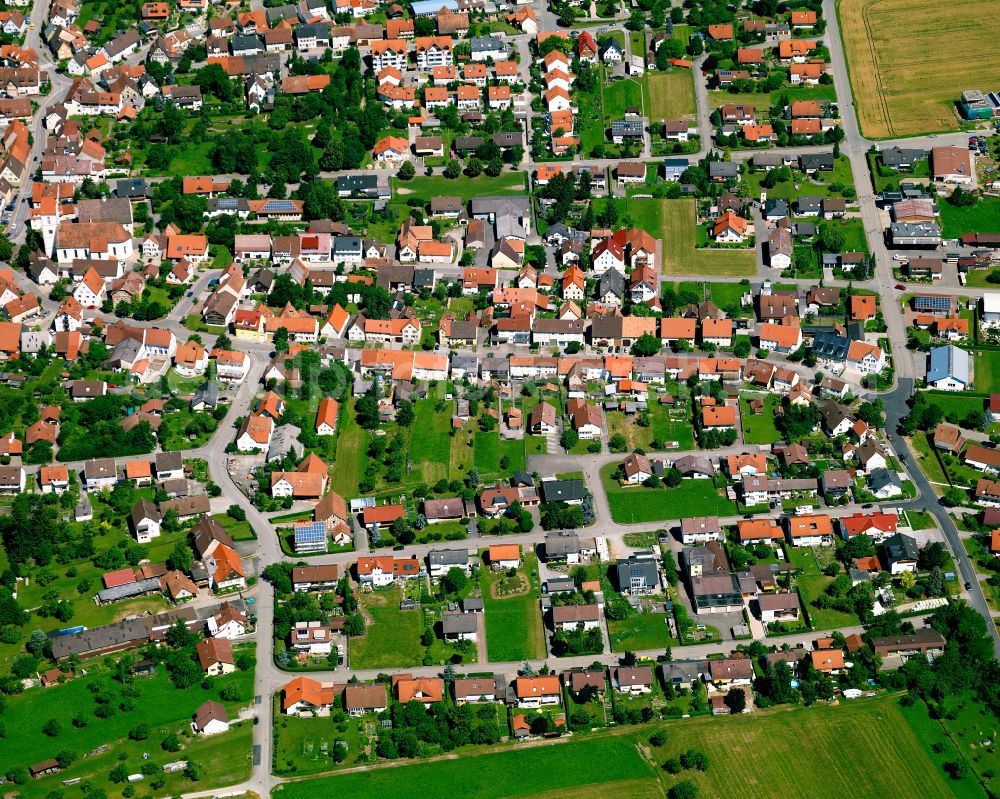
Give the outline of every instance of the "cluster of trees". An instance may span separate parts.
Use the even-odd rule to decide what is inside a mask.
[[[569,505],[561,502],[543,503],[540,507],[540,518],[542,527],[546,530],[559,529],[571,529],[585,526],[593,522],[596,517],[593,505],[593,499],[590,493],[586,491],[583,501],[580,505]]]
[[[556,631],[552,637],[551,644],[552,654],[556,656],[573,655],[600,654],[603,650],[603,636],[599,627],[584,631],[579,625],[577,629]]]
[[[499,743],[501,736],[495,707],[489,704],[477,707],[472,705],[448,706],[439,703],[426,708],[419,701],[412,701],[405,704],[395,704],[387,714],[392,721],[392,729],[381,729],[378,737],[377,752],[378,756],[389,759],[412,758],[439,751],[449,752],[461,746]]]
[[[150,453],[156,447],[157,439],[150,425],[144,421],[125,432],[119,423],[123,417],[123,410],[131,400],[126,397],[111,394],[82,403],[65,406],[58,438],[60,460],[79,461],[100,457],[118,457]]]
[[[791,405],[786,398],[783,402],[783,413],[775,417],[775,426],[787,442],[797,441],[809,435],[820,420],[819,410],[813,405]]]
[[[591,199],[591,178],[588,172],[583,172],[578,182],[575,173],[568,171],[563,174],[552,177],[546,185],[540,189],[538,193],[541,198],[555,201],[548,209],[546,217],[549,224],[565,222],[574,203]]]

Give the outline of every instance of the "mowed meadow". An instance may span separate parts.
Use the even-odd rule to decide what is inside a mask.
[[[402,766],[361,770],[329,777],[285,783],[274,790],[272,799],[326,799],[330,796],[376,795],[381,799],[452,799],[458,792],[466,799],[663,799],[671,787],[684,778],[697,783],[700,798],[757,799],[763,796],[838,799],[845,797],[921,797],[925,799],[960,799],[984,796],[974,783],[951,783],[938,763],[958,754],[950,745],[939,755],[931,754],[931,742],[922,740],[892,697],[850,702],[837,707],[783,708],[736,717],[706,717],[618,730],[597,736],[562,740]],[[685,771],[674,778],[662,768],[663,761],[693,747],[709,754],[707,772]],[[652,749],[648,736],[660,728],[668,734],[664,747]]]
[[[989,32],[999,9],[995,0],[954,0],[945,4],[932,0],[838,0],[838,15],[862,135],[878,139],[957,129],[960,121],[954,105],[964,89],[993,90],[1000,81],[1000,58],[996,58],[993,39]]]

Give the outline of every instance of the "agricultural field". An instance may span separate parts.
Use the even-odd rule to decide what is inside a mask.
[[[610,462],[600,470],[613,520],[618,523],[626,524],[661,521],[708,514],[721,516],[734,515],[737,511],[736,504],[725,498],[714,485],[712,480],[686,479],[676,488],[661,488],[653,489],[637,486],[625,488],[619,485],[612,476],[618,464]]]
[[[959,120],[954,106],[962,90],[972,87],[996,85],[1000,80],[1000,59],[982,57],[983,20],[994,17],[995,5],[988,0],[961,0],[945,5],[929,0],[840,0],[838,13],[861,133],[872,138],[900,137],[959,128]],[[946,68],[940,57],[913,59],[913,53],[924,51],[928,42],[948,41]]]
[[[522,564],[514,578],[508,578],[505,572],[483,571],[480,582],[485,609],[486,636],[488,656],[491,661],[505,662],[541,658],[545,655],[544,633],[539,605],[540,587],[537,558],[533,553],[522,554]]]
[[[357,424],[355,412],[355,399],[351,396],[346,408],[342,410],[338,424],[336,456],[331,480],[330,489],[345,497],[352,497],[357,495],[358,484],[365,471],[367,460],[365,431]]]
[[[941,756],[932,753],[930,742],[920,739],[925,729],[909,722],[913,714],[904,714],[892,698],[852,701],[837,707],[783,708],[723,719],[708,716],[644,726],[641,733],[624,728],[603,736],[568,739],[510,750],[283,784],[274,791],[275,799],[324,799],[331,795],[348,795],[375,790],[382,799],[408,799],[417,783],[426,799],[451,799],[458,784],[470,799],[567,799],[654,799],[683,779],[692,779],[700,789],[699,796],[733,799],[758,799],[765,784],[768,795],[834,799],[851,796],[919,796],[929,799],[955,799],[984,796],[974,781],[950,783],[940,765],[955,756],[955,747],[945,739]],[[710,762],[706,772],[688,771],[673,778],[658,765],[692,747],[708,753]],[[647,738],[656,728],[667,732],[667,744],[649,751]],[[851,757],[843,755],[843,740],[851,740]]]
[[[690,70],[676,69],[671,71],[651,73],[648,78],[650,105],[650,122],[656,123],[668,120],[675,120],[696,113],[696,107],[692,74]]]

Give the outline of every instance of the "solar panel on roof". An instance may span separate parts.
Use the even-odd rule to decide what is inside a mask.
[[[219,208],[235,208],[237,205],[237,200],[233,198],[221,198],[218,203]]]
[[[267,209],[273,211],[292,211],[296,210],[295,204],[291,201],[287,200],[270,200],[267,205]]]
[[[319,543],[324,541],[326,536],[324,525],[318,522],[307,525],[296,527],[294,532],[295,538],[295,542],[299,544],[314,543]]]
[[[914,298],[915,307],[920,307],[938,310],[946,310],[950,308],[951,301],[950,297],[944,296],[918,296]]]

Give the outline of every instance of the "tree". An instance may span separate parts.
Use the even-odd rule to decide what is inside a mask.
[[[825,222],[820,226],[819,233],[820,244],[825,252],[832,253],[839,253],[843,251],[846,240],[846,236],[842,227],[838,222]]]
[[[228,507],[226,512],[227,516],[237,521],[245,521],[247,517],[245,509],[241,505],[234,504]]]
[[[922,570],[927,571],[935,568],[942,569],[947,565],[948,559],[948,554],[943,545],[939,542],[935,541],[928,544],[921,550],[918,556],[917,567]]]
[[[579,435],[577,431],[567,427],[562,433],[560,437],[560,443],[563,448],[568,451],[574,448],[579,442]]]
[[[289,335],[288,330],[284,327],[279,327],[275,332],[273,339],[274,348],[278,352],[287,352],[289,348]]]
[[[400,180],[408,181],[415,177],[415,167],[411,161],[404,161],[399,170],[397,176]]]
[[[707,770],[709,762],[708,757],[704,752],[694,749],[690,749],[681,754],[680,759],[682,766],[686,769],[695,769],[703,772]]]
[[[645,332],[635,342],[632,349],[632,354],[638,357],[651,357],[659,353],[662,345],[661,339]]]
[[[449,594],[458,594],[465,589],[468,584],[469,580],[464,570],[459,567],[452,567],[441,579],[441,585],[443,590]]]
[[[447,165],[444,172],[444,176],[449,179],[456,179],[462,175],[462,163],[457,159],[451,159]]]
[[[916,575],[911,571],[907,570],[902,572],[899,577],[900,586],[907,591],[913,588],[916,583]]]
[[[942,502],[948,506],[954,507],[963,505],[967,499],[967,491],[957,486],[953,486],[946,490],[942,497]]]
[[[699,793],[697,785],[690,780],[686,779],[672,786],[667,793],[668,799],[696,799]]]
[[[61,724],[57,719],[53,718],[46,721],[42,728],[42,732],[49,737],[58,737],[62,730]]]
[[[732,713],[737,714],[744,712],[746,705],[746,696],[744,691],[740,688],[733,688],[728,691],[724,700],[726,705]]]
[[[194,557],[190,547],[187,542],[182,540],[177,542],[174,546],[168,558],[168,565],[173,569],[183,572],[188,572],[193,562]]]

